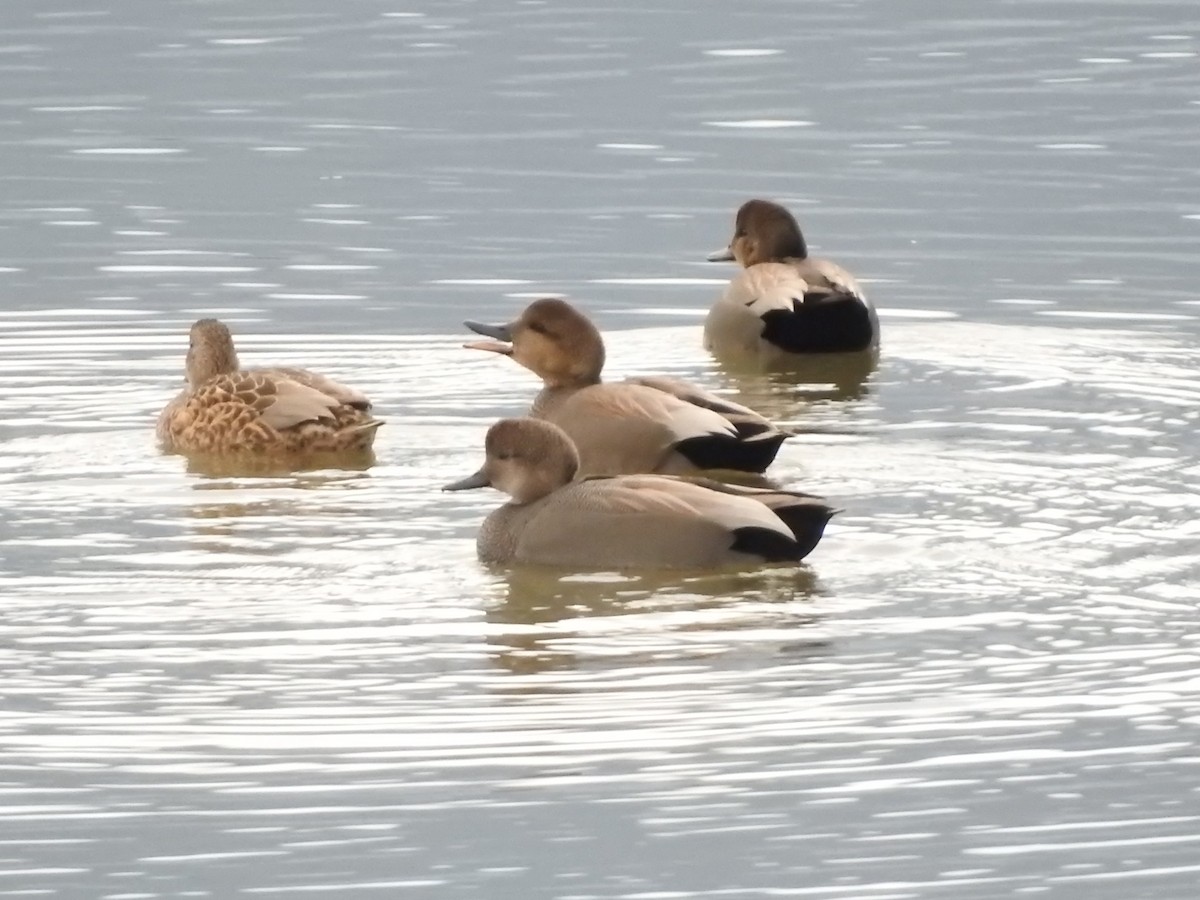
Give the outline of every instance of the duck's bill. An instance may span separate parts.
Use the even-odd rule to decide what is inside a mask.
[[[511,328],[506,325],[494,325],[467,320],[463,323],[468,329],[495,340],[467,342],[463,346],[468,349],[483,350],[508,355],[512,353],[512,339]]]
[[[463,322],[467,328],[476,333],[501,341],[511,343],[512,339],[512,328],[508,325],[498,325],[483,323],[468,320]]]
[[[458,491],[476,489],[490,486],[490,481],[484,472],[481,470],[472,475],[446,485],[441,489],[444,491]]]
[[[733,261],[735,257],[730,247],[726,247],[710,253],[706,256],[706,260],[712,262],[724,262]]]
[[[512,351],[512,345],[494,341],[471,341],[463,344],[464,348],[469,349],[482,350],[507,355],[511,355]]]

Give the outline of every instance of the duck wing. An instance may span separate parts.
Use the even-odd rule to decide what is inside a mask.
[[[649,475],[592,478],[573,483],[549,495],[523,529],[517,544],[517,558],[525,561],[596,568],[676,568],[716,566],[744,560],[748,555],[771,561],[799,558],[795,539],[785,523],[765,505],[732,493],[715,491],[686,479]]]
[[[737,485],[701,478],[690,478],[693,483],[701,484],[711,490],[739,496],[753,500],[765,506],[787,526],[796,541],[797,559],[802,559],[815,548],[823,536],[826,525],[840,510],[832,506],[823,498],[817,495],[800,491]]]
[[[705,390],[692,383],[666,376],[637,376],[627,379],[627,383],[640,384],[669,394],[687,403],[716,412],[732,424],[740,435],[749,437],[766,432],[774,432],[779,430],[766,418],[752,409]]]
[[[688,403],[666,392],[644,385],[621,383],[591,385],[577,392],[546,414],[545,418],[564,429],[577,446],[581,457],[581,471],[585,474],[617,474],[655,471],[664,464],[676,448],[690,441],[703,443],[712,441],[737,442],[737,429],[724,417],[712,410]]]
[[[771,309],[762,314],[762,339],[789,352],[798,353],[827,353],[863,351],[872,345],[874,326],[870,310],[859,296],[825,290],[815,290],[795,300],[790,310]]]
[[[762,263],[752,266],[733,279],[713,308],[706,323],[706,343],[710,348],[751,349],[759,340],[790,353],[850,352],[867,349],[873,343],[876,327],[871,309],[854,277],[846,270],[831,261],[810,258],[782,263]]]
[[[362,411],[369,411],[372,405],[370,400],[363,392],[323,375],[306,369],[293,367],[273,367],[269,369],[255,370],[268,374],[276,374],[306,386],[335,399],[340,403]]]

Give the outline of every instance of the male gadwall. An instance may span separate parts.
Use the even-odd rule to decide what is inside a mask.
[[[704,469],[723,469],[762,473],[774,459],[782,442],[789,436],[753,410],[719,397],[690,384],[668,377],[642,377],[620,382],[600,382],[606,353],[600,333],[589,319],[564,300],[550,297],[532,302],[515,321],[501,326],[467,321],[465,326],[494,340],[470,342],[464,346],[508,355],[543,379],[544,386],[528,414],[553,422],[565,430],[580,452],[582,474],[668,473],[685,474]]]
[[[284,367],[241,370],[229,328],[217,319],[200,319],[192,325],[186,363],[187,387],[164,408],[157,422],[157,437],[163,450],[187,454],[242,453],[267,456],[285,456],[365,450],[370,448],[381,421],[370,416],[370,402],[362,392],[305,369]]]
[[[580,459],[566,432],[550,422],[529,418],[500,420],[488,430],[485,443],[486,459],[479,472],[446,486],[444,490],[463,490],[490,486],[510,495],[510,501],[488,515],[476,537],[479,557],[489,563],[526,563],[589,569],[692,568],[802,560],[817,544],[835,510],[819,498],[796,492],[735,486],[709,480],[656,475],[599,476],[574,481]]]
[[[745,269],[736,276],[710,310],[705,323],[705,347],[718,355],[785,358],[790,354],[836,353],[870,350],[878,346],[879,330],[877,314],[852,275],[837,264],[808,256],[807,245],[796,220],[786,208],[769,201],[753,198],[742,205],[736,215],[734,235],[728,247],[707,256],[709,261],[735,261]]]

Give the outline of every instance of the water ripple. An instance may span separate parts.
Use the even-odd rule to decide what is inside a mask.
[[[887,5],[742,4],[673,10],[533,3],[409,12],[360,4],[266,10],[180,2],[166,18],[141,9],[12,10],[1,55],[7,180],[0,208],[6,309],[0,312],[0,669],[6,700],[0,723],[0,895],[82,897],[283,895],[559,898],[979,898],[1054,891],[1108,900],[1193,896],[1196,879],[1195,755],[1200,663],[1194,588],[1200,580],[1194,262],[1194,37],[1167,6],[1098,3],[1085,18],[1030,0],[1004,0],[984,12]],[[461,319],[508,319],[531,296],[570,294],[605,326],[613,376],[653,371],[685,377],[760,408],[794,430],[771,477],[830,497],[845,509],[804,567],[677,576],[489,570],[475,560],[474,533],[497,495],[442,495],[437,486],[477,468],[488,423],[526,408],[535,386],[512,362],[462,350]],[[286,474],[204,471],[154,450],[153,417],[181,383],[187,325],[204,314],[230,320],[246,363],[303,362],[367,390],[385,421],[374,466]],[[759,192],[797,210],[813,248],[860,271],[885,320],[881,362],[770,374],[719,368],[699,349],[699,318],[732,271],[701,260],[727,236],[734,207]]]

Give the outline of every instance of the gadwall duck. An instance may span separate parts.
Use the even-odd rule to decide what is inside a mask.
[[[694,568],[801,560],[817,545],[834,510],[823,499],[796,492],[736,486],[709,480],[656,475],[599,476],[575,481],[580,459],[567,433],[550,422],[529,418],[500,420],[488,430],[485,443],[486,459],[480,471],[443,488],[452,491],[492,486],[510,496],[510,501],[488,515],[476,537],[479,557],[489,563],[526,563],[589,569]]]
[[[690,384],[668,377],[642,377],[620,382],[600,382],[606,353],[600,333],[589,319],[563,299],[550,298],[534,301],[511,324],[491,325],[468,321],[465,326],[494,340],[470,342],[464,346],[508,355],[543,379],[543,386],[528,415],[553,422],[564,429],[579,449],[582,475],[642,473],[690,474],[707,468],[762,473],[774,459],[782,442],[789,436],[753,410],[723,399]]]
[[[217,319],[200,319],[191,326],[186,361],[187,387],[164,408],[157,422],[157,437],[163,450],[187,454],[245,453],[255,455],[293,455],[367,450],[382,422],[370,416],[370,402],[362,392],[305,369],[285,367],[241,370],[229,328]]]
[[[737,212],[733,237],[728,247],[707,256],[709,261],[735,261],[743,267],[711,309],[705,323],[705,347],[718,355],[752,355],[767,356],[864,351],[878,346],[879,334],[878,316],[852,274],[833,262],[808,256],[807,245],[795,217],[781,205],[756,198],[743,204]]]

